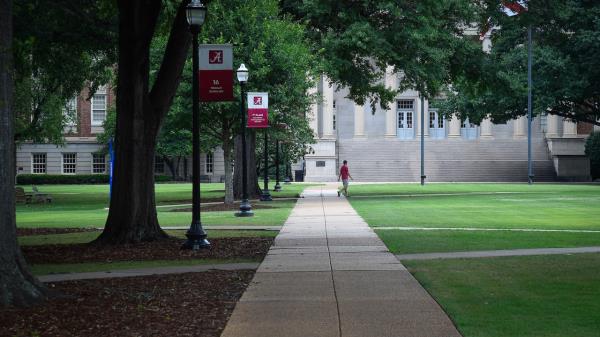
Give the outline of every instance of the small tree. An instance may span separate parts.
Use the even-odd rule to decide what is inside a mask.
[[[591,134],[588,138],[585,145],[585,154],[589,157],[590,161],[591,169],[591,175],[594,180],[600,178],[600,132],[596,131]]]

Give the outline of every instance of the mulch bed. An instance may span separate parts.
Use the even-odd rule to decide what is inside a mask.
[[[63,337],[78,336],[95,337],[118,336],[128,337],[149,336],[220,336],[237,302],[253,276],[254,271],[211,271],[198,273],[62,282],[48,285],[64,296],[52,299],[40,305],[25,309],[8,309],[0,310],[0,336],[59,336]]]
[[[239,204],[229,205],[223,203],[221,204],[205,205],[201,205],[201,211],[205,212],[206,211],[239,211],[240,206]],[[252,205],[252,209],[270,209],[274,207],[267,205],[253,203]],[[172,212],[192,212],[192,208],[179,208],[170,210]]]
[[[167,260],[200,259],[204,258],[219,259],[241,258],[256,259],[262,259],[266,254],[273,241],[273,238],[259,238],[250,237],[246,238],[220,238],[210,239],[211,249],[194,251],[180,249],[185,240],[173,238],[152,242],[147,242],[116,247],[85,244],[53,245],[25,246],[21,247],[27,262],[31,264],[58,263],[105,262],[120,261]]]
[[[45,235],[58,234],[72,233],[81,232],[86,232],[99,231],[98,229],[92,228],[17,228],[17,236]]]

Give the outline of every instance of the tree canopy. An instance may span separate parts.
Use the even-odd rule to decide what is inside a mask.
[[[449,111],[456,111],[476,122],[489,115],[494,123],[502,123],[527,113],[527,27],[531,25],[533,33],[533,64],[532,68],[533,86],[533,114],[549,113],[577,121],[581,121],[600,125],[600,44],[600,5],[597,1],[579,0],[562,1],[558,0],[530,1],[528,11],[510,18],[500,11],[498,1],[485,1],[486,10],[480,20],[490,16],[492,47],[490,53],[483,55],[478,65],[479,76],[468,78],[464,77],[457,80],[454,84],[445,109]]]
[[[395,71],[402,75],[399,90],[414,88],[427,97],[434,97],[446,83],[450,83],[459,74],[468,73],[472,67],[469,63],[469,54],[478,51],[471,40],[463,38],[463,30],[475,20],[478,9],[473,1],[463,0],[441,0],[405,1],[384,0],[342,1],[331,0],[319,1],[282,0],[282,5],[285,11],[291,13],[298,19],[308,24],[319,55],[322,59],[325,71],[333,81],[349,88],[350,92],[349,97],[362,105],[367,97],[373,101],[391,102],[396,94],[385,88],[381,80],[387,66],[393,66]]]

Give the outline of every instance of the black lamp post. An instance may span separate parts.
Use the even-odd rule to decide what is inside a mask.
[[[193,36],[193,59],[192,110],[193,114],[192,119],[193,149],[193,174],[192,205],[192,222],[186,234],[187,238],[186,242],[183,244],[182,249],[191,249],[196,250],[210,247],[210,242],[206,240],[207,234],[203,229],[200,218],[200,155],[199,132],[199,77],[198,66],[199,68],[198,34],[206,16],[207,8],[198,0],[194,0],[186,7],[186,14],[188,23]]]
[[[276,170],[276,183],[274,189],[275,193],[281,191],[280,178],[280,174],[279,170],[280,166],[280,157],[279,159],[280,151],[280,143],[278,139],[276,141],[275,166]]]
[[[247,156],[246,133],[246,123],[244,86],[248,79],[248,70],[243,63],[241,64],[237,71],[237,78],[240,84],[241,103],[240,107],[242,139],[242,193],[242,199],[239,212],[235,213],[236,216],[241,217],[248,217],[253,216],[253,214],[250,203],[248,199],[247,182]]]
[[[264,184],[262,192],[260,198],[261,201],[272,201],[272,197],[269,191],[268,186],[268,132],[268,128],[265,128],[264,131]]]

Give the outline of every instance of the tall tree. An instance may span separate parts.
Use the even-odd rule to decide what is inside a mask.
[[[0,210],[0,251],[0,306],[20,305],[20,306],[33,304],[45,298],[45,287],[31,275],[17,242],[15,213],[15,184],[14,157],[14,138],[13,83],[13,57],[12,42],[13,38],[12,17],[12,0],[0,0],[0,162]]]
[[[250,70],[250,76],[246,87],[247,91],[264,91],[269,93],[269,117],[271,121],[286,122],[294,126],[291,132],[296,135],[309,135],[309,137],[299,136],[295,138],[305,144],[312,141],[308,125],[303,117],[315,97],[307,97],[306,92],[312,84],[309,79],[311,74],[317,73],[317,60],[311,53],[310,45],[305,36],[305,26],[291,22],[289,18],[282,16],[276,0],[213,0],[210,5],[206,26],[201,36],[204,41],[234,43],[235,68],[244,62]],[[232,165],[235,157],[235,163],[241,163],[241,139],[237,136],[240,132],[240,111],[239,102],[232,103],[208,104],[203,106],[201,130],[203,134],[212,136],[223,147],[225,163],[226,202],[233,202],[234,191],[237,198],[241,198],[242,188],[241,170],[235,170],[235,177],[232,176]],[[251,196],[259,194],[256,152],[256,136],[254,131],[248,129],[248,165],[249,169],[248,190]]]
[[[123,0],[118,2],[119,20],[118,66],[115,145],[115,162],[113,180],[113,191],[107,221],[103,232],[95,242],[102,244],[121,244],[162,239],[167,236],[160,228],[156,214],[154,188],[154,158],[158,134],[176,92],[191,42],[191,36],[185,15],[186,0],[179,3],[171,27],[169,37],[161,65],[152,84],[150,80],[150,47],[157,28],[159,17],[164,2],[160,0]]]
[[[476,65],[480,76],[458,79],[449,94],[449,100],[444,107],[448,112],[457,111],[476,122],[488,116],[496,123],[502,123],[527,113],[527,27],[531,25],[533,32],[533,113],[537,115],[544,113],[554,114],[568,119],[600,125],[600,41],[600,3],[596,1],[578,0],[567,1],[557,0],[529,1],[527,11],[513,17],[509,17],[502,13],[498,1],[487,0],[483,2],[486,8],[479,21],[490,18],[492,45],[490,53],[483,56]]]

